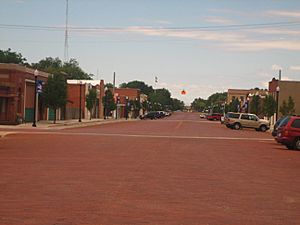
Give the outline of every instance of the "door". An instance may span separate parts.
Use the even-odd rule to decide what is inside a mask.
[[[54,120],[55,118],[55,110],[54,110],[50,108],[49,109],[48,120]]]

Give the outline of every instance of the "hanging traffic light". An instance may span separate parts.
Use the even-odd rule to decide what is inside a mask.
[[[186,93],[185,89],[184,91],[183,89],[181,92],[182,95],[185,95]]]

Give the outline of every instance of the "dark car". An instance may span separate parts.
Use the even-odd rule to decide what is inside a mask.
[[[276,139],[277,141],[278,142],[284,145],[289,149],[295,149],[300,150],[300,117],[298,116],[287,116],[289,117],[285,117],[279,125],[278,127]]]
[[[213,114],[208,114],[206,117],[207,120],[219,120],[220,122],[222,115],[223,114],[215,113],[211,113]]]
[[[273,131],[272,132],[272,136],[275,137],[277,136],[277,132],[279,124],[280,124],[285,117],[280,117],[282,118],[278,119],[274,125]]]
[[[140,116],[140,119],[152,119],[150,120],[161,118],[161,117],[160,113],[155,111],[150,111],[152,112],[149,112],[145,114]]]

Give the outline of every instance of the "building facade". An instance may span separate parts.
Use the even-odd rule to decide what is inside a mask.
[[[12,64],[0,63],[0,124],[16,124],[22,122],[32,122],[34,118],[34,114],[35,84],[35,74],[37,77],[37,82],[42,86],[47,80],[50,74],[40,71],[36,71],[21,65],[16,64]],[[47,119],[49,113],[48,109],[44,106],[43,102],[38,93],[36,99],[36,120],[42,120]]]
[[[100,118],[104,118],[104,107],[102,101],[104,94],[104,80],[67,80],[67,103],[65,111],[65,119],[79,119],[80,111],[81,113],[81,119]],[[86,107],[86,97],[88,94],[90,89],[95,89],[97,94],[97,98],[95,104],[95,106],[91,114]],[[81,110],[80,109],[81,106]]]
[[[115,88],[114,91],[115,91],[114,96],[116,104],[117,104],[116,113],[115,117],[118,118],[125,118],[126,116],[130,117],[134,117],[138,116],[134,114],[140,114],[138,113],[140,112],[136,113],[131,110],[130,102],[135,101],[141,102],[140,101],[140,91],[139,89],[129,88]],[[128,105],[127,106],[127,107],[124,106]]]
[[[282,115],[280,111],[280,107],[281,105],[282,107],[283,101],[288,102],[289,96],[291,96],[294,102],[295,106],[295,114],[296,114],[300,115],[300,81],[292,81],[280,80],[273,78],[269,83],[269,92],[274,98],[278,103],[277,111],[278,113],[278,118],[282,117]]]

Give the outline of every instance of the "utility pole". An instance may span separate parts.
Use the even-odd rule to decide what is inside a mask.
[[[67,62],[69,57],[68,54],[68,0],[66,0],[66,17],[65,32],[65,36],[64,51],[64,61]]]

